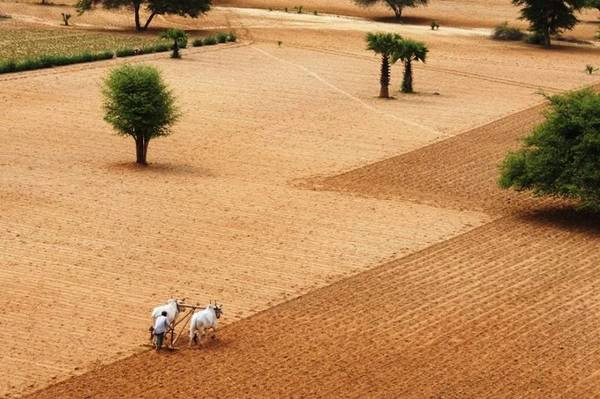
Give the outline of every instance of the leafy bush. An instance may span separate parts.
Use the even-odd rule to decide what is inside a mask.
[[[0,74],[6,73],[15,72],[16,68],[16,62],[13,60],[7,60],[9,61],[4,61],[0,62]]]
[[[492,37],[494,40],[511,41],[518,41],[523,39],[525,35],[519,28],[509,26],[508,22],[504,22],[504,23],[500,25],[495,27]]]
[[[532,134],[525,139],[523,148],[515,152],[509,152],[502,165],[499,185],[504,188],[513,188],[517,190],[531,190],[537,195],[545,195],[579,199],[583,207],[600,210],[600,126],[600,94],[588,89],[562,95],[550,97],[551,109],[546,116],[546,121],[536,127]]]
[[[534,32],[529,34],[525,37],[525,42],[529,44],[541,45],[545,45],[545,40],[544,35],[538,32]]]
[[[118,49],[116,52],[116,57],[126,57],[133,56],[137,54],[136,50],[131,48],[124,48],[122,49]]]
[[[204,46],[204,42],[203,39],[199,38],[200,39],[194,39],[192,43],[193,47],[199,47]]]
[[[235,33],[234,32],[230,32],[227,36],[227,41],[230,42],[235,42],[237,41],[237,37]]]
[[[210,46],[213,45],[217,44],[217,39],[213,36],[207,36],[204,40],[204,45]]]
[[[228,41],[228,34],[222,32],[218,32],[216,36],[216,39],[218,43],[224,43]]]

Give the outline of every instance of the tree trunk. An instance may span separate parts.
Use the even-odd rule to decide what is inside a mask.
[[[397,5],[397,6],[394,7],[395,18],[398,20],[400,20],[402,16],[402,11],[403,11],[402,7]]]
[[[172,58],[180,58],[179,48],[178,41],[176,38],[174,41],[172,52]]]
[[[545,29],[543,33],[544,39],[544,47],[546,48],[550,48],[551,46],[551,40],[550,29],[549,27]]]
[[[390,75],[390,71],[389,58],[387,54],[382,55],[381,73],[380,82],[381,86],[380,91],[380,98],[389,98],[389,93]]]
[[[412,63],[410,59],[408,59],[405,63],[405,67],[403,80],[402,87],[402,92],[407,93],[413,93],[413,88],[412,67]]]
[[[134,10],[134,15],[136,31],[141,31],[142,29],[140,21],[140,12],[141,2],[139,1],[135,1],[133,2]]]
[[[136,163],[140,165],[145,165],[147,164],[146,159],[146,155],[148,143],[147,140],[145,140],[143,136],[138,136],[140,137],[135,137],[136,149]]]
[[[143,28],[143,30],[147,30],[148,27],[156,14],[155,12],[152,12],[150,16],[148,18]]]
[[[147,165],[147,152],[150,139],[149,138],[144,140],[143,153],[143,164],[146,165]]]

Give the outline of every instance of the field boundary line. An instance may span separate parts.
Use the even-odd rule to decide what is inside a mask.
[[[359,98],[349,93],[329,82],[315,72],[301,65],[283,59],[253,45],[252,48],[266,56],[278,61],[278,62],[290,65],[302,70],[315,79],[339,93],[363,106],[365,108],[371,111],[387,117],[389,117],[418,128],[438,135],[446,136],[446,134],[427,126],[398,117],[396,115],[382,111],[371,105]]]

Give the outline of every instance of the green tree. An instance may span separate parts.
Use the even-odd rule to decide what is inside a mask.
[[[143,165],[147,165],[147,153],[148,145],[151,139],[169,135],[171,126],[179,119],[179,113],[174,103],[174,97],[163,81],[159,72],[153,67],[141,65],[126,65],[111,71],[104,83],[103,91],[104,97],[105,120],[112,125],[118,134],[133,137],[136,147],[136,163]]]
[[[392,60],[392,54],[396,53],[401,48],[402,38],[399,34],[385,33],[368,33],[366,38],[367,44],[367,49],[372,51],[382,56],[380,81],[381,87],[379,96],[382,98],[389,98],[390,70],[390,65],[394,63],[397,60]]]
[[[396,18],[401,19],[403,10],[406,7],[415,7],[428,4],[428,0],[354,0],[357,5],[364,7],[369,7],[374,5],[378,3],[382,3],[386,5],[393,10]]]
[[[415,61],[425,62],[427,54],[429,50],[424,43],[408,39],[406,39],[401,41],[401,45],[392,55],[392,61],[395,62],[400,59],[404,64],[404,72],[403,81],[401,89],[403,93],[413,93],[413,81],[412,62]]]
[[[543,40],[543,44],[547,47],[551,47],[551,35],[556,34],[564,30],[569,30],[573,28],[578,21],[574,13],[584,7],[587,0],[512,0],[513,4],[517,6],[522,6],[521,13],[521,19],[525,19],[529,21],[530,25],[530,30],[542,36]]]
[[[78,0],[76,6],[80,14],[93,8],[94,6],[101,5],[105,8],[110,9],[129,7],[133,9],[135,25],[137,31],[146,30],[156,15],[171,14],[195,18],[209,11],[212,4],[212,0]],[[140,15],[140,11],[144,5],[149,15],[144,24],[141,24]]]
[[[579,199],[584,207],[600,210],[600,94],[588,89],[568,94],[550,97],[551,109],[547,113],[545,122],[536,127],[532,134],[524,140],[524,147],[518,151],[509,153],[501,166],[500,186],[504,188],[513,188],[517,190],[531,190],[536,194]]]
[[[171,58],[181,58],[179,50],[180,47],[186,47],[188,38],[187,33],[182,30],[178,29],[169,29],[160,33],[160,37],[164,39],[174,40],[173,41],[172,53]]]
[[[585,2],[584,7],[589,8],[595,8],[599,10],[600,12],[600,0],[585,0]]]

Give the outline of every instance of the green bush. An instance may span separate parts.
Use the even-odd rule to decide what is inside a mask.
[[[544,122],[535,128],[532,134],[525,139],[523,148],[515,152],[509,152],[502,165],[499,185],[503,188],[513,188],[518,191],[529,190],[535,194],[578,199],[583,207],[600,210],[600,126],[600,94],[588,89],[562,95],[550,97],[551,107]]]
[[[192,45],[194,47],[200,47],[204,46],[204,42],[203,39],[200,38],[198,39],[193,40]]]
[[[235,42],[237,41],[237,37],[235,33],[234,32],[230,32],[227,36],[227,41],[230,42]]]
[[[15,72],[16,68],[16,62],[12,60],[7,60],[9,61],[4,61],[0,62],[0,74],[6,73]]]
[[[213,45],[217,44],[217,39],[213,36],[207,36],[204,40],[204,45],[210,46]]]
[[[124,48],[122,49],[118,49],[116,52],[116,57],[126,57],[133,56],[137,54],[135,49],[129,48]]]
[[[492,37],[494,40],[509,41],[518,41],[523,39],[525,35],[519,28],[509,26],[508,22],[504,22],[504,23],[500,25],[495,27]]]
[[[226,43],[228,40],[228,34],[222,32],[218,32],[216,36],[216,39],[218,43]]]
[[[545,41],[543,34],[536,32],[535,32],[528,34],[525,38],[525,42],[529,44],[542,45],[544,45]]]

